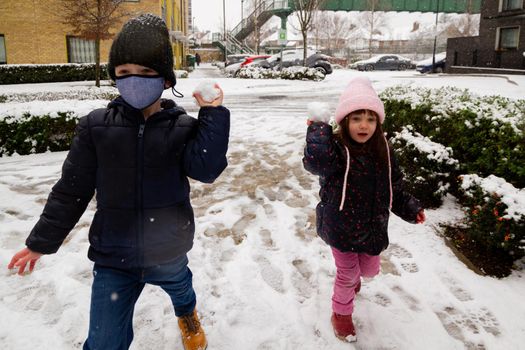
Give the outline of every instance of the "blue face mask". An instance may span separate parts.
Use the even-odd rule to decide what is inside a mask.
[[[153,76],[143,75],[128,75],[116,78],[116,85],[122,98],[131,106],[137,109],[142,110],[150,106],[160,98],[164,89],[164,83],[165,81],[163,77],[157,75]]]

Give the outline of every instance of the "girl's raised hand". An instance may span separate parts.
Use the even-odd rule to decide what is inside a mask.
[[[308,114],[307,125],[311,125],[314,122],[320,122],[329,123],[331,115],[330,109],[327,103],[317,102],[312,102],[307,105]]]
[[[423,209],[421,209],[418,213],[416,217],[416,222],[417,224],[421,223],[425,223],[424,222],[426,218],[426,216]]]
[[[32,272],[35,266],[36,262],[42,255],[41,253],[34,252],[27,248],[24,248],[15,254],[8,265],[8,269],[18,268],[18,274],[23,275],[27,265],[29,262],[29,272]]]

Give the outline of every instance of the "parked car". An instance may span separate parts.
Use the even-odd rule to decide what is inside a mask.
[[[409,59],[399,55],[391,54],[384,54],[380,55],[374,56],[368,59],[355,62],[350,67],[361,71],[384,70],[402,70],[411,69],[415,68],[415,64]]]
[[[227,56],[225,67],[235,63],[239,63],[243,61],[248,57],[252,55],[248,54],[232,54]]]
[[[328,60],[329,57],[323,54],[316,53],[313,51],[307,51],[306,66],[310,68],[314,68],[326,75],[327,74],[331,74],[333,70],[331,64]],[[287,50],[282,52],[282,67],[301,66],[303,65],[303,50]],[[278,53],[260,62],[256,65],[266,68],[276,68],[280,66],[281,62],[281,53]]]
[[[420,61],[416,63],[416,70],[420,72],[421,73],[432,73],[432,66],[433,58],[431,57],[424,60]],[[437,73],[441,73],[445,70],[446,60],[446,52],[442,52],[435,55],[435,72]]]
[[[255,64],[270,57],[270,55],[252,55],[254,56],[249,56],[243,60],[243,61],[228,65],[225,69],[225,72],[231,76],[236,77],[239,72],[241,68],[251,65]]]

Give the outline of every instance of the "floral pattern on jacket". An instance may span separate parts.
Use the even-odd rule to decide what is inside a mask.
[[[350,157],[350,167],[346,186],[344,203],[340,206],[343,195],[344,178],[346,170],[347,157],[345,147],[334,138],[331,125],[321,122],[316,122],[309,126],[307,131],[303,162],[305,169],[315,175],[319,175],[321,200],[316,209],[317,218],[316,223],[318,235],[328,244],[344,252],[348,251],[377,255],[388,246],[388,224],[390,208],[390,180],[392,187],[392,212],[408,222],[415,223],[417,214],[422,208],[418,200],[404,191],[403,178],[396,159],[391,149],[390,153],[391,167],[391,180],[388,170],[378,166],[371,154],[365,153]]]

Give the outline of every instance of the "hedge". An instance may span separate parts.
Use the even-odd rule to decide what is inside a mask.
[[[15,84],[36,83],[59,82],[78,81],[95,80],[95,63],[83,64],[72,64],[57,64],[13,65],[0,65],[0,84]],[[101,80],[109,79],[107,72],[107,64],[100,64]]]

